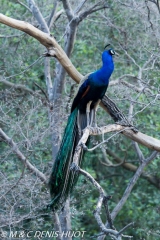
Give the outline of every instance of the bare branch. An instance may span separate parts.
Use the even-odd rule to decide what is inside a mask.
[[[121,233],[127,229],[131,224],[130,224],[125,227],[119,232],[114,229],[112,222],[112,218],[109,212],[108,206],[106,202],[106,199],[108,199],[103,189],[91,175],[87,172],[81,169],[78,165],[78,161],[81,151],[82,145],[83,147],[88,138],[89,134],[89,129],[87,128],[85,129],[84,129],[82,137],[79,142],[76,148],[73,158],[73,162],[71,168],[72,171],[77,171],[86,177],[96,188],[99,192],[99,196],[95,211],[94,210],[94,215],[100,228],[103,233],[111,235],[115,240],[120,240],[121,238]],[[109,227],[112,227],[112,229],[105,226],[102,221],[100,214],[102,209],[102,205],[104,204],[106,211],[107,215],[107,219],[110,224]],[[91,132],[92,131],[96,132],[95,129],[97,128],[92,128]]]
[[[87,0],[82,0],[82,2],[78,5],[74,11],[74,14],[76,14],[80,12],[83,6]]]
[[[47,184],[47,180],[44,174],[41,172],[27,160],[25,156],[21,152],[18,148],[16,143],[10,138],[6,135],[4,131],[0,128],[0,134],[2,138],[3,139],[4,139],[7,144],[12,147],[12,150],[17,156],[24,165],[39,178],[46,184]]]
[[[65,10],[68,20],[71,21],[74,16],[73,12],[70,5],[69,0],[62,0],[63,6]]]
[[[146,158],[145,162],[146,160],[147,165],[157,156],[158,152],[157,151],[153,151],[151,155],[147,158]]]
[[[123,229],[119,231],[119,235],[121,235],[125,230],[131,226],[135,225],[134,224],[134,222],[130,223],[123,228]],[[128,235],[128,237],[129,237],[129,236]]]
[[[31,94],[34,95],[36,94],[36,92],[32,90],[21,84],[14,84],[6,80],[0,79],[0,82],[7,86],[18,90],[22,90],[23,91]]]
[[[142,163],[138,168],[135,174],[128,185],[121,199],[114,209],[111,214],[112,220],[114,220],[118,213],[120,211],[127,200],[133,188],[143,171],[147,164],[156,157],[157,152],[154,151],[149,158],[148,158],[144,161]]]
[[[16,34],[10,35],[0,35],[0,38],[7,38],[20,37],[24,35],[24,33],[20,34]]]
[[[53,36],[48,35],[50,34],[45,33],[40,30],[36,28],[32,25],[23,21],[16,20],[12,18],[6,16],[2,14],[0,14],[0,23],[2,23],[13,28],[15,28],[27,33],[36,39],[43,45],[47,47],[49,51],[49,55],[52,56],[56,57],[65,69],[70,76],[72,78],[77,82],[79,82],[82,78],[83,77],[77,70],[73,65],[69,59],[66,54],[60,46],[56,41]],[[52,48],[52,52],[51,50]]]
[[[7,77],[5,77],[5,79],[9,79],[16,76],[23,74],[34,65],[44,56],[41,56],[30,65],[21,72],[17,74],[12,75]]]
[[[137,142],[133,142],[133,144],[137,153],[140,163],[141,162],[145,161],[143,160],[145,159],[143,154],[139,147]]]
[[[151,2],[155,4],[156,5],[159,12],[160,14],[160,9],[159,0],[148,0]]]
[[[56,13],[53,19],[53,23],[58,20],[58,18],[62,15],[60,14],[64,13],[64,10],[62,9],[57,12]]]
[[[49,98],[48,96],[50,102],[52,101],[53,97],[53,86],[51,78],[50,69],[50,60],[49,58],[45,58],[44,64],[45,66],[45,77],[46,83],[48,94]]]
[[[156,178],[158,177],[147,173],[144,171],[143,173],[142,171],[141,177],[142,177],[152,184],[159,189],[160,189],[159,182],[159,178]],[[128,161],[123,163],[124,164],[121,164],[122,167],[129,171],[136,172],[138,167],[134,165],[131,163],[129,163],[129,159]],[[109,153],[109,155],[115,159],[113,160],[119,163],[122,163],[124,160],[120,158],[113,152],[109,149],[107,147],[106,151],[108,155]]]
[[[53,214],[53,219],[55,230],[59,233],[57,239],[58,240],[62,240],[62,231],[60,222],[58,214],[56,212],[54,213]]]
[[[113,163],[108,164],[101,161],[100,162],[101,164],[107,167],[118,167],[124,164],[124,159],[121,163],[117,164],[111,164]]]
[[[139,70],[140,67],[132,56],[123,48],[122,47],[121,45],[121,47],[125,53],[128,57],[138,68]]]
[[[79,172],[87,178],[96,188],[99,192],[99,197],[96,208],[94,212],[94,215],[96,219],[99,226],[104,233],[109,234],[118,235],[118,232],[115,230],[111,229],[107,229],[103,223],[101,219],[100,214],[103,202],[105,197],[105,193],[103,189],[89,173],[81,169],[79,169]]]
[[[35,0],[27,0],[27,1],[29,5],[30,10],[31,8],[32,13],[40,25],[41,30],[46,33],[49,33],[50,32],[46,22],[45,21],[39,9],[36,5],[34,1]]]
[[[129,88],[130,88],[136,91],[137,92],[142,92],[142,89],[137,87],[137,86],[134,85],[127,82],[123,80],[120,80],[119,82],[128,87]]]
[[[48,103],[49,101],[49,100],[47,95],[45,91],[35,82],[34,83],[41,91],[45,97],[47,101]]]
[[[54,23],[54,22],[58,20],[58,19],[62,14],[63,12],[64,14],[64,10],[62,8],[60,11],[56,12],[54,16],[52,18],[49,26],[49,30],[51,27]]]
[[[17,1],[18,3],[23,6],[27,9],[28,9],[29,12],[32,12],[30,8],[25,4],[21,2],[18,0]]]
[[[159,140],[152,137],[146,135],[140,132],[136,133],[138,134],[132,134],[134,133],[130,130],[126,130],[128,131],[124,131],[123,134],[128,137],[137,142],[153,150],[160,151],[160,142]]]
[[[108,3],[107,5],[106,1],[100,1],[94,5],[90,8],[80,14],[77,18],[78,25],[84,18],[85,18],[89,15],[93,13],[102,9],[108,8]],[[101,5],[102,3],[102,7]]]
[[[126,161],[124,160],[120,161],[120,163],[116,164],[114,164],[108,159],[105,148],[103,146],[101,149],[103,156],[103,157],[105,161],[106,162],[102,162],[100,159],[100,163],[105,166],[110,167],[116,167],[121,165]]]
[[[59,1],[55,0],[53,6],[53,8],[48,21],[47,24],[49,29],[50,29],[53,23],[53,18],[54,20],[55,14],[58,6],[58,2]]]
[[[79,82],[82,78],[83,77],[76,69],[68,58],[66,54],[59,45],[54,38],[36,28],[30,24],[25,22],[13,19],[5,16],[6,15],[0,14],[0,23],[2,23],[11,27],[18,29],[27,33],[38,40],[40,42],[49,49],[49,54],[56,57],[68,73],[72,79],[73,79],[77,82]],[[128,137],[137,142],[151,149],[155,150],[160,151],[160,141],[157,139],[151,137],[139,132],[135,135],[132,130],[127,130],[122,133],[127,137]],[[124,116],[119,110],[114,103],[110,99],[110,103],[112,102],[113,109],[111,108],[110,110],[110,106],[108,101],[109,97],[105,96],[102,101],[100,105],[104,108],[106,112],[110,114],[113,117],[114,121],[119,121],[119,119],[124,120]],[[121,116],[120,118],[118,117]]]
[[[80,140],[77,147],[76,148],[75,153],[73,157],[73,162],[71,167],[72,171],[76,169],[78,171],[89,179],[92,183],[98,190],[100,194],[95,212],[95,217],[99,226],[100,226],[102,232],[106,233],[104,234],[108,234],[110,233],[114,235],[114,239],[121,239],[121,233],[125,230],[130,226],[134,224],[132,223],[130,224],[125,227],[118,233],[113,231],[114,230],[110,231],[111,230],[107,228],[107,224],[105,228],[100,216],[100,212],[102,207],[102,203],[105,196],[104,190],[101,187],[92,177],[91,175],[78,167],[78,161],[81,151],[82,147],[84,147],[89,135],[92,135],[103,134],[105,130],[105,132],[109,132],[114,130],[115,129],[122,128],[122,126],[118,125],[114,129],[115,125],[109,125],[104,127],[98,128],[88,128],[88,127],[84,129],[82,138]],[[133,188],[140,176],[143,172],[144,169],[150,161],[151,161],[156,157],[157,153],[155,150],[146,160],[143,160],[142,164],[139,166],[135,174],[128,185],[121,199],[114,209],[111,215],[111,219],[114,220],[118,213],[120,211],[127,200]]]

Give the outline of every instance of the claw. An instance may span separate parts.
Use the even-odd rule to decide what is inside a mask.
[[[77,164],[73,162],[70,166],[70,170],[73,171],[77,172],[81,169],[80,168]]]
[[[81,143],[83,149],[87,151],[88,149],[88,147],[83,143]]]

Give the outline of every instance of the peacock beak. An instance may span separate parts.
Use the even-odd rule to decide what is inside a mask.
[[[115,56],[118,57],[119,55],[115,50]]]

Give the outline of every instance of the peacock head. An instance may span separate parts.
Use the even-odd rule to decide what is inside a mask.
[[[112,56],[117,54],[115,52],[112,48],[111,48],[107,50],[106,47],[107,47],[111,44],[107,44],[104,49],[105,49],[102,54],[102,60],[105,65],[105,63],[108,64],[110,62],[112,62]]]

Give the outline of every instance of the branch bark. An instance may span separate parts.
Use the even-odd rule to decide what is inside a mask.
[[[49,33],[49,29],[46,22],[45,21],[39,9],[36,5],[34,1],[35,0],[27,0],[29,7],[30,10],[31,8],[32,13],[37,20],[40,25],[41,30],[44,32]]]
[[[102,9],[108,8],[108,3],[107,5],[106,1],[100,1],[94,5],[90,8],[80,14],[77,19],[78,24],[85,18],[89,15],[93,13],[94,12],[98,11]]]
[[[151,156],[144,160],[140,166],[138,168],[135,174],[128,185],[121,199],[114,209],[111,214],[112,220],[114,220],[118,213],[122,208],[129,196],[131,191],[136,183],[138,179],[142,173],[145,167],[156,157],[157,153],[155,150],[151,155]]]
[[[0,23],[4,24],[11,27],[22,31],[28,34],[36,39],[43,45],[48,49],[50,55],[56,57],[61,64],[65,69],[66,71],[70,76],[73,79],[78,83],[82,79],[83,75],[81,75],[73,65],[69,59],[66,54],[60,46],[56,41],[54,37],[48,34],[43,32],[32,25],[26,22],[14,19],[6,16],[2,14],[0,14]]]
[[[20,30],[25,32],[33,37],[39,41],[40,43],[48,48],[49,52],[52,56],[56,56],[56,57],[65,69],[72,79],[79,83],[83,76],[78,72],[69,59],[66,54],[53,37],[45,33],[28,23],[10,18],[2,14],[0,14],[0,23],[2,23],[9,26]],[[125,130],[123,133],[125,136],[149,148],[155,150],[160,151],[160,140],[154,138],[140,132],[136,133],[135,133],[131,130]],[[107,113],[111,114],[107,108],[107,107],[103,100],[102,99],[102,103],[100,105],[104,108]]]
[[[120,164],[120,166],[124,168],[129,171],[134,172],[136,172],[138,168],[138,167],[133,164],[128,162],[124,162],[123,159],[119,158],[116,154],[109,149],[107,147],[106,151],[108,155],[109,154],[116,162]],[[160,189],[160,183],[159,185],[160,180],[159,178],[153,175],[145,173],[145,172],[146,171],[142,172],[141,177],[145,179],[159,189]]]
[[[10,138],[6,135],[4,131],[0,128],[0,135],[5,141],[9,146],[11,146],[13,151],[24,165],[39,178],[46,184],[47,184],[47,180],[44,174],[41,172],[27,160],[27,159],[19,149],[16,143]]]
[[[94,215],[101,230],[105,235],[109,235],[113,237],[115,240],[119,240],[122,239],[121,236],[122,232],[124,232],[127,228],[133,224],[134,223],[129,224],[126,226],[121,230],[119,232],[115,230],[112,221],[114,218],[110,215],[107,203],[106,204],[106,199],[108,199],[111,197],[106,197],[106,195],[103,189],[91,175],[87,172],[82,169],[78,166],[78,162],[81,153],[82,147],[84,147],[88,139],[89,135],[98,135],[103,133],[104,132],[108,132],[121,129],[122,126],[109,125],[102,128],[96,128],[98,127],[92,128],[88,127],[83,130],[83,134],[76,148],[73,158],[73,162],[71,166],[71,171],[77,171],[86,177],[99,192],[99,196],[94,214]],[[110,224],[105,226],[102,221],[100,214],[102,209],[102,208],[103,203],[104,205],[106,210],[107,216],[107,220]]]
[[[114,220],[119,212],[122,208],[130,195],[131,192],[136,183],[143,172],[145,167],[157,156],[157,152],[155,151],[153,151],[151,155],[148,158],[144,159],[142,163],[138,168],[132,179],[130,181],[124,192],[124,193],[121,199],[113,210],[111,214],[111,217],[113,221],[114,221]],[[105,237],[106,236],[101,236],[97,239],[99,240],[103,240]],[[106,228],[108,225],[108,221],[106,224]]]
[[[7,86],[15,89],[25,91],[23,92],[29,93],[33,95],[38,94],[36,92],[28,88],[24,85],[20,84],[14,84],[6,80],[4,80],[0,78],[0,83],[2,83]]]
[[[53,23],[55,16],[56,11],[58,6],[58,1],[56,0],[54,1],[54,5],[51,13],[47,24],[49,29],[50,29]]]
[[[68,0],[62,0],[63,6],[65,10],[68,20],[71,21],[74,16],[74,15],[69,2]]]

